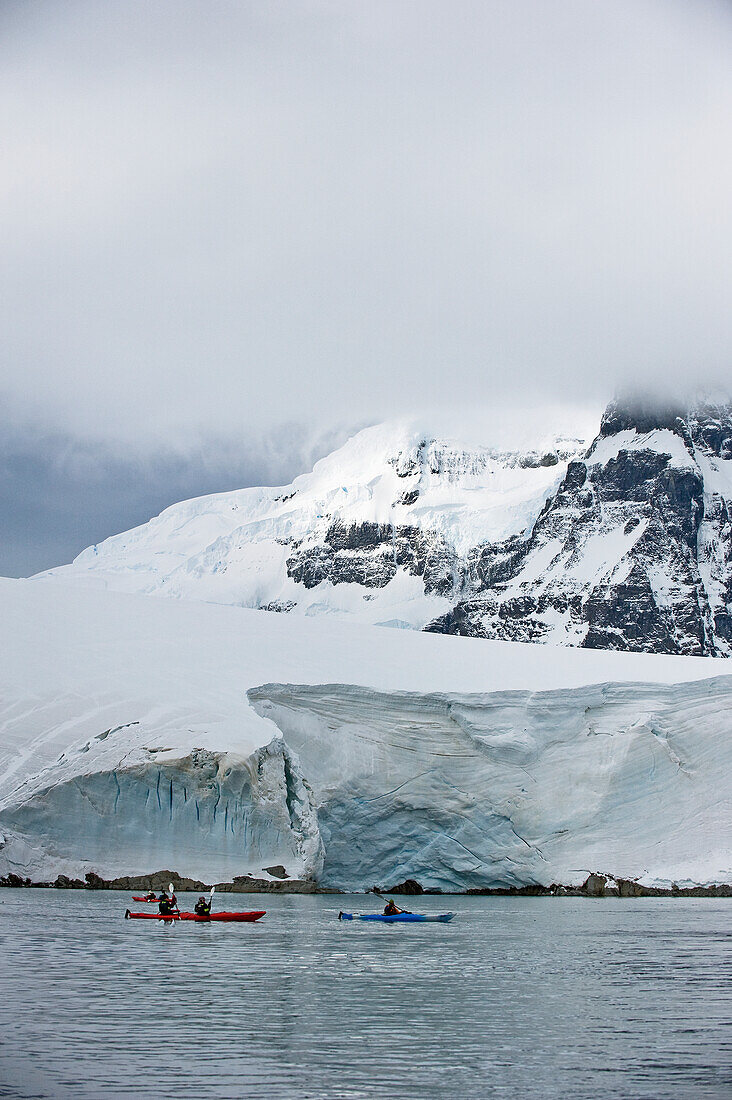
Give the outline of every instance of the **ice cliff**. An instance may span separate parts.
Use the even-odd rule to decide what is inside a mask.
[[[678,686],[606,684],[564,691],[442,694],[383,693],[341,685],[310,687],[267,685],[249,692],[256,710],[277,723],[311,780],[325,854],[322,883],[357,889],[373,881],[400,882],[411,876],[427,886],[451,890],[496,885],[579,883],[593,870],[668,885],[726,880],[732,871],[729,846],[732,791],[719,777],[729,776],[732,759],[732,680],[721,678],[712,682]]]
[[[590,870],[662,883],[732,882],[732,820],[729,782],[732,735],[732,681],[725,661],[557,648],[378,629],[321,618],[303,619],[236,608],[68,587],[49,581],[0,583],[0,873],[45,880],[94,872],[105,878],[170,869],[212,882],[282,864],[291,876],[308,876],[327,885],[362,888],[415,876],[425,885],[447,888],[580,881]]]

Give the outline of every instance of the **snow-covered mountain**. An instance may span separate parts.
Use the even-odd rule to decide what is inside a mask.
[[[46,576],[133,592],[188,598],[308,615],[329,614],[368,623],[420,628],[450,609],[465,590],[467,561],[475,546],[526,535],[566,473],[568,461],[584,452],[582,440],[548,439],[543,449],[509,453],[435,440],[418,429],[404,425],[382,425],[364,430],[287,487],[248,489],[194,499],[170,507],[147,524],[87,549],[69,566],[54,569]]]
[[[463,446],[405,426],[387,425],[366,429],[287,487],[243,490],[179,503],[144,525],[84,551],[72,565],[53,570],[48,575],[71,582],[307,615],[345,616],[362,622],[489,638],[547,642],[580,647],[723,656],[732,654],[732,407],[705,405],[687,411],[614,405],[606,411],[595,441],[547,437],[540,449],[511,451]]]
[[[732,819],[729,784],[720,781],[732,764],[732,682],[726,661],[538,646],[385,630],[331,619],[305,619],[183,600],[168,601],[39,581],[3,581],[0,589],[0,875],[17,874],[41,881],[93,872],[106,878],[169,869],[211,882],[283,864],[291,876],[308,876],[325,885],[358,888],[416,878],[426,887],[456,888],[582,882],[592,870],[664,885],[732,882]]]

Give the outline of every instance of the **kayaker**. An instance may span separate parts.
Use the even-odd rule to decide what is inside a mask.
[[[144,897],[145,902],[153,902],[157,900],[157,896],[154,891],[149,891]]]
[[[211,912],[211,902],[203,896],[200,896],[194,908],[194,912],[199,916],[209,916]]]
[[[404,911],[397,907],[394,902],[393,899],[389,899],[384,909],[384,915],[391,916],[400,914]]]
[[[164,890],[163,890],[158,898],[159,912],[164,915],[169,915],[177,911],[177,900],[174,894],[170,898]]]

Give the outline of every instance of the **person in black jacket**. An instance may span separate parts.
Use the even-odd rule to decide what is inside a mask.
[[[194,908],[194,912],[199,916],[210,916],[211,910],[211,901],[206,899],[204,896],[200,896]]]
[[[174,894],[170,898],[167,894],[165,890],[162,890],[158,900],[159,912],[164,915],[170,915],[177,912],[177,900]]]

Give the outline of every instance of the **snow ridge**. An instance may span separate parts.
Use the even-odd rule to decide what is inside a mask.
[[[387,621],[419,630],[450,607],[463,587],[465,557],[476,544],[527,532],[563,476],[570,458],[584,451],[583,440],[550,439],[543,448],[516,453],[464,446],[432,438],[420,428],[392,423],[365,429],[287,487],[248,489],[190,500],[170,507],[148,523],[85,550],[71,565],[49,571],[45,576],[73,583],[308,615],[329,614],[374,624]]]

